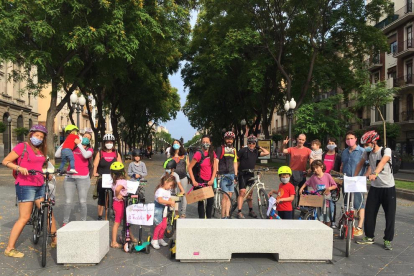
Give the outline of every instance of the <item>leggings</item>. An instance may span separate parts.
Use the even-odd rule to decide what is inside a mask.
[[[163,218],[162,222],[155,226],[153,236],[153,240],[163,239],[164,235],[167,225],[167,217]]]
[[[63,223],[69,223],[71,211],[74,205],[73,198],[77,190],[80,205],[81,209],[81,216],[80,221],[86,221],[87,213],[87,202],[86,204],[87,195],[90,185],[91,185],[89,177],[85,178],[70,178],[66,177],[63,184],[65,192],[65,196],[66,200],[64,208],[64,216]]]

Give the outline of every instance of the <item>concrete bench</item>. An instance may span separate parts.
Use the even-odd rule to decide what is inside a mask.
[[[57,263],[68,264],[78,263],[81,264],[94,264],[99,263],[109,250],[109,221],[74,221],[61,228],[57,232]]]
[[[325,261],[332,260],[333,248],[333,232],[331,228],[318,221],[284,220],[253,220],[249,219],[241,220],[226,220],[181,219],[177,220],[176,239],[176,259],[182,262],[229,262],[233,253],[265,253],[276,254],[277,260],[284,261]]]

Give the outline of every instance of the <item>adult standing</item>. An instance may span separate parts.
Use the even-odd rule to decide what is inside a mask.
[[[29,138],[27,142],[21,143],[15,146],[12,150],[4,159],[2,163],[5,166],[18,172],[15,182],[16,193],[19,204],[19,217],[12,229],[7,246],[4,252],[6,256],[18,258],[22,258],[25,254],[15,249],[16,242],[25,226],[27,222],[29,222],[34,202],[39,209],[40,204],[44,199],[45,186],[43,175],[38,174],[34,175],[30,175],[28,171],[33,170],[42,171],[44,165],[47,159],[46,157],[47,149],[45,141],[48,132],[44,126],[40,125],[33,125],[29,132]],[[53,215],[51,228],[52,240],[51,247],[56,247],[56,222]],[[17,160],[17,164],[13,163]]]
[[[256,147],[257,139],[253,134],[247,138],[248,146],[243,148],[238,151],[238,177],[239,187],[238,208],[238,212],[237,216],[240,220],[245,218],[242,212],[242,208],[245,194],[246,194],[246,186],[254,184],[248,181],[250,178],[254,177],[254,173],[251,173],[245,170],[250,170],[254,169],[254,168],[259,156],[265,156],[269,154],[267,150],[261,147]],[[249,216],[254,218],[258,218],[256,214],[253,210],[252,203],[252,192],[251,190],[247,198],[249,210]]]
[[[235,138],[235,134],[230,131],[224,134],[224,145],[216,149],[216,154],[219,161],[218,166],[218,173],[221,179],[221,189],[229,194],[230,198],[234,192],[234,187],[235,177],[238,173],[237,158],[237,153],[233,146]],[[230,218],[230,210],[231,208],[229,199],[225,196],[223,196],[221,205],[222,207],[222,212],[221,217],[224,219]]]
[[[173,144],[170,150],[170,154],[171,158],[175,161],[177,165],[176,166],[175,171],[178,175],[180,180],[181,185],[185,193],[188,193],[190,189],[190,184],[188,183],[187,170],[188,166],[189,168],[189,162],[188,155],[186,155],[186,152],[184,148],[179,140],[174,140]],[[181,218],[185,218],[186,216],[187,201],[185,196],[182,197],[181,210]]]
[[[73,151],[74,158],[78,173],[69,175],[66,175],[65,179],[63,184],[65,192],[65,204],[64,211],[63,226],[69,223],[71,212],[74,203],[73,198],[76,192],[77,192],[80,205],[80,209],[81,213],[80,220],[82,221],[86,221],[87,215],[87,194],[89,190],[91,184],[90,177],[90,167],[89,165],[93,155],[93,150],[90,146],[90,142],[92,138],[91,132],[85,132],[82,139],[82,142],[77,144],[77,147]],[[60,158],[61,156],[61,147],[59,147],[55,153],[55,157]]]
[[[193,158],[190,163],[188,170],[192,181],[192,185],[197,189],[200,183],[207,183],[208,186],[212,186],[216,175],[218,162],[217,161],[217,157],[211,144],[211,140],[208,135],[204,135],[201,142],[202,144],[202,151],[198,151],[194,154]],[[198,210],[199,218],[212,218],[212,211],[214,203],[214,197],[207,199],[206,210],[206,214],[204,210],[204,205],[203,201],[198,201]],[[200,167],[200,172],[196,175],[193,174],[193,168],[198,162]]]
[[[348,131],[345,136],[347,147],[342,153],[341,160],[342,162],[340,171],[348,176],[355,176],[357,166],[361,159],[364,152],[364,149],[357,144],[357,139],[356,134],[352,131]],[[362,193],[354,193],[354,209],[358,210],[359,216],[359,221],[358,225],[354,230],[354,236],[361,236],[363,233],[362,227],[364,225],[365,211],[364,197]],[[344,202],[347,203],[347,193],[344,197]],[[341,191],[344,191],[343,186]]]
[[[329,139],[328,137],[328,142],[327,147],[328,151],[322,155],[322,160],[326,167],[326,173],[330,173],[331,169],[332,170],[339,172],[340,171],[341,163],[341,157],[337,152],[336,138],[331,137]]]
[[[396,205],[396,196],[395,181],[393,176],[391,156],[392,152],[390,148],[384,148],[378,145],[379,135],[374,131],[370,131],[361,136],[361,144],[365,146],[365,151],[355,171],[355,175],[357,175],[364,164],[365,160],[369,160],[369,165],[368,172],[371,183],[366,204],[366,218],[364,226],[365,233],[365,237],[356,243],[363,244],[373,244],[374,242],[376,220],[379,208],[381,204],[385,214],[386,226],[384,233],[384,248],[387,250],[392,250],[391,242],[392,242],[394,236]]]
[[[114,135],[110,134],[105,134],[103,138],[103,145],[102,150],[97,153],[94,160],[94,176],[99,177],[97,182],[98,200],[98,220],[102,220],[103,211],[105,206],[105,190],[107,189],[112,192],[112,188],[102,188],[102,177],[101,179],[102,174],[111,174],[110,167],[112,163],[117,161],[122,163],[121,157],[117,150],[114,147],[115,139]],[[113,208],[110,205],[109,208]]]

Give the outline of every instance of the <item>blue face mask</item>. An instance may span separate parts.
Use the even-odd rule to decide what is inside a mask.
[[[180,147],[180,145],[178,144],[174,144],[173,147],[174,150],[178,150]]]
[[[83,139],[82,137],[82,145],[89,145],[90,144],[90,140],[88,138],[84,137]]]
[[[369,146],[367,147],[365,147],[365,151],[367,152],[371,152],[372,150],[373,149]]]
[[[43,142],[44,141],[35,137],[31,137],[30,139],[31,143],[35,146],[40,146]]]

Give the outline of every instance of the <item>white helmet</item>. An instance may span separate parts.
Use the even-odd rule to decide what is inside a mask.
[[[110,134],[105,134],[103,138],[103,141],[114,141],[116,140],[114,135]]]

